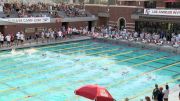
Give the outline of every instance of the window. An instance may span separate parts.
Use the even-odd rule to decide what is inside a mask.
[[[180,8],[180,2],[167,2],[166,4],[166,8]]]
[[[116,4],[116,0],[109,0],[108,3],[109,1],[109,5],[115,5]]]
[[[25,28],[24,31],[26,33],[35,33],[35,28]]]
[[[89,4],[95,4],[95,0],[89,0]],[[84,0],[87,1],[88,3],[88,0]]]
[[[144,7],[147,8],[156,8],[156,1],[145,1],[144,3]]]
[[[126,25],[126,21],[125,18],[119,18],[118,22],[119,30],[121,30],[121,31],[125,29]]]
[[[100,0],[100,4],[104,4],[107,5],[108,4],[108,0]]]
[[[129,6],[136,5],[136,1],[125,1],[124,4]]]

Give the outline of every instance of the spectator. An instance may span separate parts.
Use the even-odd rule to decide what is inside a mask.
[[[167,85],[165,86],[166,90],[164,92],[164,101],[168,101],[169,91],[169,86]]]
[[[179,101],[180,99],[180,90],[179,92]],[[180,85],[179,83],[179,87],[180,89]]]
[[[19,35],[22,33],[18,32],[16,34],[16,45],[18,45],[21,40],[21,36]]]
[[[6,36],[7,46],[8,47],[12,46],[11,45],[11,36],[9,34]]]
[[[4,41],[4,36],[0,31],[0,41],[1,47],[3,47]]]
[[[125,98],[125,101],[129,101],[129,99],[127,98]]]
[[[151,97],[146,96],[145,99],[145,101],[151,101],[150,98]]]
[[[159,85],[155,84],[155,89],[153,91],[152,98],[154,101],[158,101],[158,96],[160,92],[159,88],[158,90],[158,86]]]
[[[161,87],[160,86],[159,91],[160,91],[158,95],[158,101],[163,101],[163,97],[164,95],[162,91],[163,91],[163,88]]]
[[[25,33],[21,32],[20,37],[20,38],[21,43],[22,45],[25,40],[24,34]]]

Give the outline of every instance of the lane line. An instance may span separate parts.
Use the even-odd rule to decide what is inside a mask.
[[[51,93],[54,91],[57,91],[57,88],[59,90],[63,88],[64,86],[68,86],[72,85],[72,81],[71,83],[62,85],[60,85],[56,87],[49,88],[45,90],[40,92],[36,92],[29,95],[19,98],[18,98],[14,100],[11,101],[18,101],[22,99],[28,99],[28,97],[26,96],[30,96],[33,97],[41,94],[42,93],[46,92]],[[76,82],[77,83],[80,81]],[[75,82],[74,81],[74,83],[75,83]]]
[[[17,61],[12,61],[8,61],[7,63],[6,61],[2,67],[5,65],[10,64],[12,65],[17,63]],[[71,48],[67,48],[65,49],[60,49],[63,50],[67,50],[71,49]],[[22,58],[24,56],[17,58],[16,59]],[[18,61],[19,62],[24,62],[24,60],[22,61]],[[75,47],[73,47],[72,48],[73,50]],[[80,48],[78,47],[76,47],[76,48]],[[90,45],[85,45],[88,46]],[[82,45],[81,47],[83,47]],[[37,51],[37,53],[38,53],[38,52]],[[32,59],[33,59],[33,58],[32,57]],[[25,59],[25,61],[26,61],[26,60]]]
[[[165,69],[170,67],[176,65],[180,64],[180,62],[178,62],[165,66],[159,67],[161,68],[154,69],[150,71],[139,74],[135,76],[129,78],[125,80],[121,80],[117,82],[115,83],[117,84],[111,84],[107,86],[107,88],[111,88],[110,87],[118,85],[129,81],[140,77],[151,73]],[[136,65],[134,66],[138,66],[140,65]],[[158,58],[157,60],[159,60]],[[149,62],[148,61],[148,63],[149,63]]]
[[[57,44],[56,46],[55,44],[52,46],[53,45],[41,46],[35,48],[38,49],[42,48],[43,49],[55,47],[64,46],[73,45],[81,43],[81,40],[80,42],[71,43],[65,44],[67,43],[59,43],[59,45]],[[1,53],[0,55],[4,54],[5,53]],[[82,42],[86,42],[87,41],[82,41]],[[28,47],[31,48],[33,47]],[[7,53],[6,52],[6,54],[7,54]]]
[[[101,54],[101,53],[115,51],[116,50],[120,50],[118,49],[112,49],[110,50],[102,51],[94,53],[86,54],[87,55],[88,55]],[[11,69],[13,68],[6,70],[0,70],[0,73],[2,71],[6,71],[7,72],[11,70],[12,69],[13,70],[17,70],[15,68]],[[19,67],[17,67],[17,69],[26,68],[21,66]],[[13,62],[16,63],[18,62],[16,61],[15,61]],[[82,56],[80,57],[84,57],[86,56]],[[69,59],[71,58],[67,58],[65,59]],[[18,61],[19,62],[20,62],[22,61]],[[31,59],[33,59],[32,57]],[[13,65],[12,63],[11,65]],[[73,52],[73,51],[72,50],[72,52]],[[28,60],[29,60],[29,59],[28,58]],[[37,65],[38,65],[38,64],[37,63]]]
[[[47,72],[52,69],[53,71],[57,69],[58,71],[59,67],[58,65],[58,69],[57,67],[48,69],[46,70],[41,71],[33,73],[28,74],[24,74],[22,75],[16,76],[16,80],[17,78],[18,77],[18,78],[23,77],[28,77],[30,75],[35,75],[36,73],[40,73]],[[131,51],[127,52],[125,52],[117,55],[119,55],[126,54],[133,52]],[[1,79],[1,83],[3,81],[4,82],[10,79],[3,79],[2,81]],[[0,92],[4,92],[6,90],[0,90]],[[17,89],[15,88],[11,88],[11,90]],[[111,55],[114,56],[118,54],[116,54],[115,55]],[[109,57],[111,56],[106,56]],[[84,63],[84,62],[83,61],[83,63]],[[80,64],[81,64],[81,63],[80,62]],[[63,67],[62,66],[62,68],[63,68]],[[12,79],[12,78],[11,77],[11,79]],[[13,77],[13,79],[14,79],[14,78]]]
[[[28,77],[29,75],[33,75],[38,73],[44,73],[44,72],[48,72],[49,71],[49,69],[46,70],[38,71],[29,74],[21,74],[21,75],[18,75],[16,76],[16,79],[21,77],[26,77],[27,76]],[[10,78],[8,79],[7,78],[1,79],[1,83],[2,81],[5,81],[10,79],[11,80],[11,79],[15,79],[15,78],[11,78],[11,79]],[[54,68],[50,68],[50,71],[51,69],[55,69],[55,70],[62,66],[58,66]],[[131,51],[130,52],[125,52],[117,55],[126,54],[130,53]],[[81,62],[75,63],[78,64],[78,63],[81,64]],[[86,61],[83,61],[84,64]],[[93,61],[98,59],[95,59]],[[90,60],[89,60],[90,61]],[[92,60],[91,61],[92,61]]]
[[[77,82],[83,82],[81,81],[83,80],[79,81]],[[67,77],[66,75],[65,77]],[[138,55],[138,57],[139,57],[139,56]],[[76,74],[76,73],[75,72],[75,74]]]

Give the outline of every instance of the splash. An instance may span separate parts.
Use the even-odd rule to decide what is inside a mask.
[[[17,53],[14,47],[11,51],[11,54],[14,55]]]
[[[25,50],[24,53],[27,54],[32,54],[38,51],[34,48],[30,48],[32,49]]]

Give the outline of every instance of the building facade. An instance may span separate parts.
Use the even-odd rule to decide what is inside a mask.
[[[110,24],[108,25],[116,26],[121,30],[125,28],[128,30],[133,31],[135,30],[139,32],[145,31],[156,32],[160,31],[169,32],[179,33],[180,31],[180,0],[109,0],[109,3],[108,0],[85,0],[85,8],[92,13],[97,16],[98,16],[99,19],[97,23],[98,26],[106,25]],[[147,13],[147,11],[150,12],[159,12],[157,13]]]

